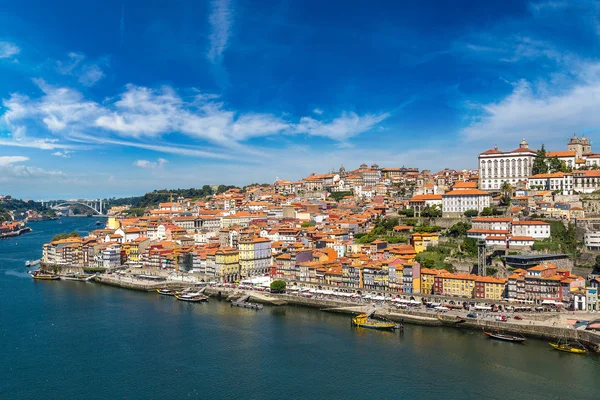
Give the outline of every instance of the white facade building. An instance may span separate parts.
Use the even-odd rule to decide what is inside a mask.
[[[550,224],[546,222],[542,221],[513,221],[512,226],[512,232],[511,232],[513,236],[520,236],[531,237],[535,239],[542,239],[549,238],[551,233]]]
[[[584,236],[584,244],[587,250],[600,250],[600,231],[593,231],[591,232],[586,232]]]
[[[442,195],[442,211],[444,217],[461,217],[465,211],[473,209],[481,212],[485,207],[490,207],[491,201],[491,195],[487,192],[475,189],[456,189]]]
[[[530,148],[524,138],[519,147],[513,151],[505,152],[499,151],[497,147],[486,151],[480,154],[478,159],[480,188],[489,191],[500,190],[502,183],[506,181],[513,185],[513,186],[520,181],[526,181],[531,174],[536,151]]]
[[[570,195],[573,194],[573,174],[570,173],[556,172],[557,173],[541,174],[534,175],[530,177],[527,185],[529,189],[538,190],[544,190],[559,191],[566,195]]]

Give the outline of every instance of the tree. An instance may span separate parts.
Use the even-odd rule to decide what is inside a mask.
[[[448,235],[454,237],[460,237],[465,236],[468,230],[471,229],[472,225],[468,223],[464,222],[460,221],[462,222],[458,222],[452,226],[448,229]]]
[[[477,239],[473,238],[466,238],[463,242],[461,247],[462,247],[463,252],[471,256],[476,256],[478,253],[477,243]]]
[[[308,222],[303,222],[301,225],[302,228],[306,228],[310,227],[315,226],[315,222],[311,221],[306,221]]]
[[[70,233],[64,233],[55,235],[51,240],[52,241],[62,240],[65,239],[75,237],[80,237],[80,235],[76,232],[72,232]]]
[[[545,146],[543,143],[541,149],[537,151],[536,155],[533,162],[532,174],[534,175],[539,174],[543,174],[548,172],[548,165],[546,162],[546,151]]]
[[[600,268],[600,255],[598,255],[597,257],[596,255],[595,262],[595,266],[596,268]]]
[[[436,205],[432,205],[434,206],[428,206],[423,209],[421,213],[421,216],[425,218],[439,218],[442,216],[442,212],[440,208]]]
[[[482,209],[481,216],[492,216],[494,214],[494,210],[490,207],[486,207]]]
[[[567,166],[565,162],[560,160],[559,160],[557,156],[555,156],[548,159],[548,172],[552,173],[559,172],[567,172]]]
[[[282,280],[274,280],[270,285],[271,292],[280,293],[284,292],[286,288],[286,282]]]
[[[464,212],[464,215],[469,218],[475,217],[478,216],[479,212],[475,209],[469,209]]]

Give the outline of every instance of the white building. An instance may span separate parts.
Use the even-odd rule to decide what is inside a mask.
[[[557,172],[555,173],[541,174],[533,175],[530,177],[527,185],[529,189],[538,190],[560,191],[562,194],[569,195],[573,194],[573,174],[569,173]]]
[[[518,148],[512,151],[506,152],[499,151],[497,147],[486,151],[480,154],[478,159],[480,188],[489,191],[500,190],[502,183],[506,181],[513,185],[513,186],[520,181],[526,181],[531,174],[536,151],[529,148],[528,143],[523,139]]]
[[[476,189],[456,189],[442,195],[442,209],[444,217],[459,217],[463,216],[465,211],[473,209],[481,212],[485,207],[490,207],[491,201],[491,195],[487,192]]]
[[[600,231],[593,231],[591,232],[586,232],[584,236],[584,244],[587,250],[600,250]]]
[[[551,233],[550,224],[546,222],[542,221],[513,221],[512,224],[512,232],[511,232],[513,236],[519,236],[532,237],[535,239],[542,239],[549,238]]]
[[[573,172],[573,191],[576,193],[591,193],[599,189],[600,189],[600,170],[577,170]]]

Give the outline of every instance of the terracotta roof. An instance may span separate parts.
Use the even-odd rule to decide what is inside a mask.
[[[489,196],[491,195],[487,192],[475,189],[460,189],[456,190],[453,190],[442,195],[443,197],[446,196],[481,196],[486,195],[484,196]]]

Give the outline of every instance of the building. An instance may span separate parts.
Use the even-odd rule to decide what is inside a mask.
[[[476,189],[456,189],[442,195],[442,205],[443,218],[462,217],[467,210],[476,210],[480,213],[485,208],[490,207],[491,201],[491,195],[487,192]]]
[[[496,147],[480,154],[478,158],[480,189],[488,191],[499,191],[503,183],[507,182],[514,186],[520,181],[525,182],[532,173],[533,161],[535,157],[536,151],[529,148],[528,143],[523,139],[518,148],[512,151],[505,152],[501,151]]]
[[[600,250],[600,231],[593,231],[589,232],[584,233],[584,244],[587,250],[597,251]]]
[[[554,192],[559,192],[562,194],[569,195],[573,194],[574,185],[572,173],[555,172],[555,173],[540,174],[532,175],[527,183],[527,188],[535,190],[548,190]]]
[[[420,252],[424,251],[431,246],[437,246],[439,239],[439,234],[434,232],[435,233],[413,233],[411,236],[411,244],[415,249],[416,253],[420,253]]]
[[[225,247],[215,251],[215,256],[216,270],[218,270],[220,274],[220,278],[225,282],[234,282],[241,279],[239,256],[239,250],[234,248]]]
[[[243,279],[254,276],[261,276],[269,273],[271,265],[271,240],[264,238],[253,238],[251,239],[239,241],[239,258],[241,279]]]
[[[542,221],[529,220],[527,221],[513,221],[511,231],[512,235],[517,236],[533,237],[535,239],[543,239],[550,238],[551,234],[550,224],[546,222]]]
[[[475,279],[475,285],[474,294],[476,299],[501,300],[505,297],[506,279],[497,278],[486,276],[477,276]]]

